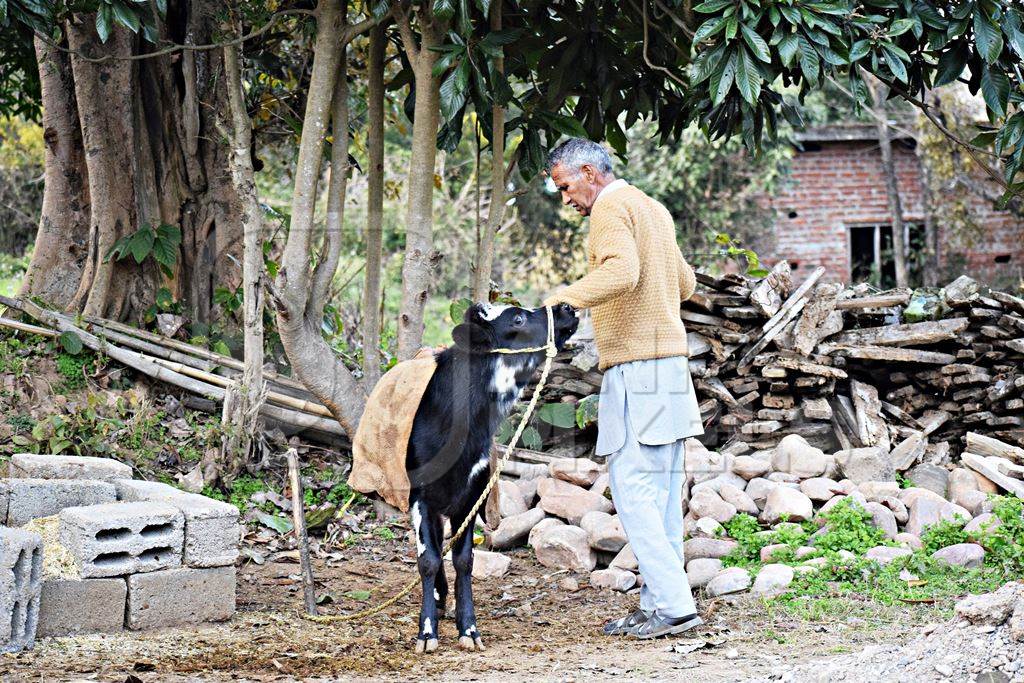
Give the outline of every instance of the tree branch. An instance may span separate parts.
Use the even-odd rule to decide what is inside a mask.
[[[35,36],[42,42],[50,47],[75,56],[84,61],[95,63],[103,63],[115,61],[138,61],[166,55],[181,51],[206,51],[241,45],[245,42],[268,32],[282,17],[294,15],[315,15],[314,10],[296,9],[278,12],[273,15],[264,26],[249,33],[228,41],[200,45],[174,44],[162,49],[147,53],[125,56],[105,55],[101,57],[91,57],[78,50],[67,48],[51,41],[47,35],[35,31]]]

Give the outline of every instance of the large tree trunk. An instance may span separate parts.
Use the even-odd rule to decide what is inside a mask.
[[[892,243],[897,287],[908,287],[908,278],[906,264],[906,247],[904,237],[904,228],[901,203],[892,153],[890,131],[882,86],[878,83],[870,83],[869,87],[872,93],[883,172],[885,178],[889,207],[892,218]]]
[[[489,298],[496,233],[503,220],[505,207],[505,166],[504,161],[505,111],[504,106],[495,102],[492,107],[492,125],[491,142],[492,154],[490,200],[486,225],[477,246],[477,253],[472,290],[472,298],[476,301],[486,302]],[[493,2],[491,8],[490,27],[492,31],[500,31],[502,25],[501,2]],[[496,58],[495,67],[500,74],[504,72],[504,58]]]
[[[368,108],[367,119],[368,174],[367,183],[367,219],[365,237],[366,258],[362,304],[363,384],[366,388],[374,387],[381,374],[379,349],[380,345],[381,317],[380,305],[382,297],[381,282],[383,231],[384,143],[384,63],[386,40],[383,27],[379,25],[371,31],[368,61],[367,104]]]
[[[91,17],[74,18],[68,24],[68,46],[78,54],[113,56],[112,60],[99,64],[73,55],[71,61],[86,157],[90,197],[90,234],[88,255],[78,289],[71,302],[72,309],[81,311],[86,315],[119,319],[127,305],[149,302],[156,290],[156,270],[128,259],[117,260],[109,255],[116,241],[139,227],[135,187],[137,155],[133,154],[135,126],[133,110],[134,64],[122,58],[131,54],[136,37],[124,27],[114,28],[106,43],[101,43]]]
[[[244,371],[240,380],[236,379],[227,389],[223,411],[223,421],[228,428],[222,446],[220,476],[229,482],[244,471],[248,463],[260,462],[263,450],[263,424],[259,414],[266,395],[266,385],[263,378],[264,348],[263,321],[264,302],[263,293],[263,222],[255,183],[251,152],[252,140],[252,123],[245,106],[238,51],[234,45],[224,47],[224,63],[230,115],[224,134],[232,143],[231,171],[238,201],[238,213],[244,233],[243,260]]]
[[[89,205],[84,148],[82,142],[69,55],[36,37],[35,47],[42,89],[43,129],[45,148],[45,166],[43,203],[33,254],[18,296],[36,295],[54,307],[67,308],[77,290],[85,260],[89,231]]]
[[[334,96],[342,62],[342,51],[358,30],[365,30],[368,25],[343,29],[346,6],[337,0],[320,0],[317,9],[317,30],[311,79],[308,91],[296,169],[289,232],[273,296],[281,340],[296,376],[331,412],[349,434],[354,434],[365,403],[365,393],[350,371],[326,343],[320,331],[326,286],[316,286],[333,276],[333,270],[321,269],[315,277],[311,274],[310,262],[314,207],[328,120],[333,106],[337,118],[336,144],[338,131],[345,138],[347,111]],[[332,155],[332,171],[334,192],[333,205],[343,201],[344,182],[347,161]],[[325,236],[321,264],[331,258],[336,265],[341,239],[331,240],[330,228]],[[319,300],[310,295],[313,287],[319,292]],[[341,214],[335,211],[335,221]]]
[[[37,50],[45,92],[44,108],[54,134],[49,137],[43,212],[30,271],[21,294],[40,296],[62,308],[126,319],[140,319],[160,286],[167,286],[194,322],[211,323],[216,317],[212,304],[215,285],[233,289],[239,284],[242,231],[228,165],[229,150],[215,130],[215,116],[228,109],[220,51],[189,51],[142,60],[115,60],[97,63],[83,57],[122,56],[153,50],[151,46],[122,28],[115,28],[105,45],[97,39],[94,15],[77,15],[64,26],[73,55],[68,56],[40,45]],[[107,261],[107,251],[117,238],[146,226],[157,228],[161,223],[180,227],[183,239],[172,279],[165,281],[152,256],[139,265],[132,259]],[[198,43],[213,43],[219,5],[209,0],[172,0],[167,14],[170,25],[161,29],[176,41]]]
[[[429,8],[419,14],[421,38],[418,46],[412,34],[410,15],[396,17],[403,41],[414,75],[415,102],[411,151],[407,184],[406,232],[405,255],[402,272],[403,285],[397,333],[399,361],[411,358],[420,349],[424,326],[424,311],[435,267],[441,256],[433,247],[433,200],[437,134],[439,123],[439,79],[431,73],[438,53],[431,49],[440,45],[445,32],[443,24],[429,14]]]

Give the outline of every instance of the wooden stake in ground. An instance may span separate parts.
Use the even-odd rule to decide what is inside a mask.
[[[286,454],[289,472],[293,511],[294,533],[300,557],[305,612],[310,615],[318,615],[315,588],[309,550],[303,503],[303,495],[297,453],[296,448],[290,448]]]

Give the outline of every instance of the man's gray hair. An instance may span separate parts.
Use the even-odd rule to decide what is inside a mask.
[[[583,164],[589,164],[603,174],[612,172],[612,166],[611,159],[606,149],[601,144],[585,138],[571,138],[549,151],[545,167],[549,174],[555,166],[561,164],[566,170],[578,173]]]

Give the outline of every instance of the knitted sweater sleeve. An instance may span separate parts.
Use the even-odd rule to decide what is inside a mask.
[[[590,241],[594,259],[594,266],[586,276],[544,300],[544,305],[553,305],[562,301],[578,309],[596,306],[636,287],[640,277],[640,266],[636,241],[627,221],[627,212],[619,210],[607,210],[591,216]]]
[[[681,251],[677,246],[677,257],[679,268],[679,279],[680,301],[685,301],[691,297],[695,291],[696,281],[694,270],[682,255]]]

